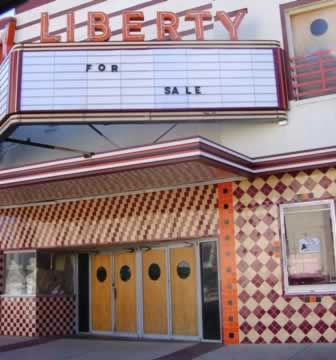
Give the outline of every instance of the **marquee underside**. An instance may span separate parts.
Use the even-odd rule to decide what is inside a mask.
[[[33,203],[71,199],[142,192],[179,187],[237,180],[242,178],[263,176],[300,170],[336,166],[336,148],[328,148],[296,153],[279,155],[261,158],[251,158],[231,150],[201,137],[190,138],[141,146],[137,146],[84,156],[85,155],[2,170],[0,172],[0,206],[15,206]]]

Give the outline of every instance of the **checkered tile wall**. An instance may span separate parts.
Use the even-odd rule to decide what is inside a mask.
[[[23,298],[7,297],[0,299],[0,335],[5,336],[63,336],[75,334],[75,303],[74,298],[68,297],[27,297]]]
[[[237,262],[238,298],[240,341],[244,343],[311,342],[336,342],[336,296],[326,296],[310,298],[295,296],[284,296],[283,292],[280,250],[279,217],[278,204],[311,199],[336,198],[336,169],[332,168],[324,170],[318,170],[273,176],[236,182],[233,189],[235,214],[234,213]]]
[[[0,295],[3,292],[4,288],[4,265],[5,267],[4,260],[4,255],[0,250]]]
[[[193,238],[217,235],[218,223],[216,185],[208,185],[167,191],[151,192],[117,197],[75,201],[53,204],[16,208],[0,209],[0,243],[2,249],[56,247],[111,244],[125,242],[148,241]]]

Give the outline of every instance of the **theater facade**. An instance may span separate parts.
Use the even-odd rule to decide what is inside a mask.
[[[91,0],[28,0],[15,9],[13,16],[0,18],[0,334],[6,336],[63,336],[87,334],[143,339],[215,341],[227,344],[268,343],[336,342],[336,241],[335,237],[336,157],[336,65],[334,43],[336,32],[336,1],[227,0],[182,2],[175,0]]]

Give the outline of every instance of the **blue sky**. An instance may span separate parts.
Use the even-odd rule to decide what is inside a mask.
[[[0,18],[8,17],[9,16],[13,16],[14,14],[14,9],[12,10],[10,10],[4,13],[2,13],[0,14]]]

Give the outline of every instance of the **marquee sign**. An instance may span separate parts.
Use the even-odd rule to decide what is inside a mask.
[[[277,121],[287,118],[288,105],[282,51],[277,42],[260,41],[236,42],[210,41],[204,42],[186,41],[184,42],[123,43],[83,44],[28,44],[16,45],[0,67],[0,136],[23,124],[80,123],[145,122],[214,121],[230,119]]]
[[[135,48],[120,48],[114,47],[107,50],[83,49],[72,49],[64,47],[60,50],[56,47],[48,50],[24,51],[22,61],[20,111],[99,111],[103,110],[118,111],[143,111],[238,110],[243,111],[254,109],[284,109],[283,98],[280,92],[280,68],[278,63],[279,49],[273,48],[230,48],[202,46],[197,44],[193,46],[166,46],[154,47],[146,46]]]

